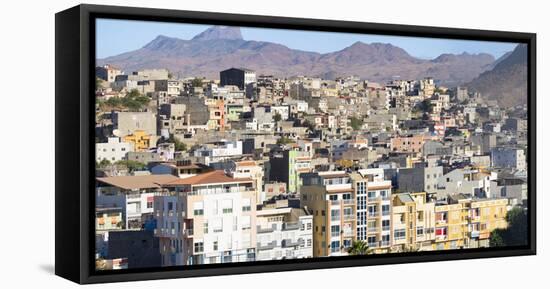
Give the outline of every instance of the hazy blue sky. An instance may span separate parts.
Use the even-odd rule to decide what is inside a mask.
[[[251,28],[243,27],[241,30],[244,40],[268,41],[282,44],[290,48],[323,53],[340,50],[358,41],[369,43],[377,42],[390,43],[404,49],[411,55],[416,57],[432,59],[443,53],[451,53],[458,54],[463,52],[474,53],[488,53],[498,58],[506,52],[513,50],[516,44],[496,42],[440,39],[375,35],[305,31],[277,29]],[[183,39],[189,39],[210,27],[209,25],[186,24],[123,20],[99,19],[96,26],[96,51],[98,59],[137,49],[142,47],[159,35],[163,35]]]

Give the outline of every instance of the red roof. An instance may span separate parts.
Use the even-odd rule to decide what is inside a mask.
[[[167,186],[174,185],[198,185],[207,184],[230,183],[234,183],[253,182],[253,180],[249,178],[234,178],[229,176],[222,170],[215,170],[208,172],[204,173],[194,176],[165,183],[163,185]]]

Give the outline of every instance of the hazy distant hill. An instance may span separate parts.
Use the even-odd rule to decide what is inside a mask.
[[[485,97],[489,99],[497,99],[502,106],[512,106],[522,104],[526,104],[527,100],[527,45],[521,43],[510,53],[503,58],[501,57],[496,65],[490,70],[483,73],[470,82],[467,86],[472,89],[479,92]]]
[[[297,75],[320,76],[326,78],[341,76],[356,75],[364,79],[375,81],[386,81],[393,78],[410,79],[417,79],[430,76],[447,85],[459,84],[470,81],[476,76],[490,68],[495,59],[490,54],[444,54],[432,60],[427,60],[414,57],[401,48],[389,44],[375,43],[369,44],[358,42],[339,51],[323,54],[292,49],[280,44],[260,41],[247,41],[242,39],[240,29],[235,27],[215,26],[201,33],[190,40],[159,36],[143,47],[139,49],[103,59],[98,59],[98,65],[110,63],[128,72],[145,68],[166,68],[180,76],[204,76],[210,78],[219,78],[219,71],[232,67],[244,67],[255,70],[262,74],[272,74],[278,76],[293,76]]]

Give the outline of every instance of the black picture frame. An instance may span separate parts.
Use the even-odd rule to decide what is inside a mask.
[[[235,274],[376,265],[529,255],[536,255],[536,48],[536,33],[525,33],[479,30],[341,21],[249,15],[126,7],[91,5],[84,4],[57,13],[55,17],[55,94],[56,152],[55,239],[55,274],[78,283],[95,283]],[[359,256],[349,256],[334,258],[269,261],[206,265],[196,265],[184,268],[176,267],[97,272],[94,268],[94,187],[95,183],[94,164],[94,113],[95,101],[93,86],[95,79],[95,18],[215,24],[339,32],[346,32],[456,39],[481,40],[524,43],[528,45],[528,134],[529,148],[527,156],[529,174],[528,179],[528,245],[519,247],[488,248]]]

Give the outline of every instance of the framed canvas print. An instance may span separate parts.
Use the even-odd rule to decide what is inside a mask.
[[[527,33],[459,29],[107,6],[82,5],[56,13],[56,274],[79,283],[89,283],[434,261],[536,254],[535,125],[535,34]]]

